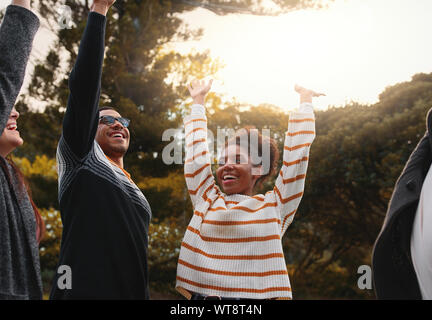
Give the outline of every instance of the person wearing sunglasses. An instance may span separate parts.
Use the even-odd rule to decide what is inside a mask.
[[[98,128],[95,139],[107,157],[119,167],[123,169],[123,155],[127,152],[129,145],[130,133],[128,129],[131,120],[121,117],[120,115],[114,108],[108,107],[103,107],[99,109],[99,121]]]
[[[42,285],[38,245],[43,236],[44,227],[42,218],[31,197],[30,191],[21,172],[13,162],[11,156],[12,152],[18,147],[22,145],[23,141],[17,128],[17,120],[20,114],[13,108],[22,85],[34,38],[40,24],[38,17],[30,10],[30,0],[15,0],[7,7],[5,15],[0,27],[0,170],[0,299],[15,300],[42,299]]]
[[[66,273],[60,272],[54,276],[50,299],[149,299],[147,254],[148,242],[148,228],[151,215],[151,210],[147,200],[124,167],[123,159],[128,149],[130,140],[129,120],[123,117],[112,107],[99,108],[102,69],[105,45],[106,12],[116,1],[101,1],[95,0],[89,14],[87,24],[80,45],[76,62],[69,78],[70,93],[67,107],[63,121],[63,129],[57,151],[57,160],[59,175],[59,199],[63,230],[58,266],[58,270],[69,270],[70,283],[63,279]],[[61,265],[69,267],[60,269]]]

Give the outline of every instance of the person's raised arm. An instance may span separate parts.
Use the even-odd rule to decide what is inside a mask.
[[[21,89],[34,38],[39,26],[39,20],[35,14],[30,11],[30,0],[15,0],[7,7],[4,19],[0,26],[0,134],[3,132],[14,104]]]
[[[207,84],[203,81],[196,80],[187,86],[193,100],[193,104],[191,108],[191,114],[184,119],[186,152],[184,172],[187,186],[194,208],[201,201],[206,201],[209,194],[215,192],[215,181],[211,169],[211,163],[207,140],[207,121],[204,104],[205,98],[210,89],[212,84],[212,79]]]
[[[102,68],[105,49],[105,39],[106,17],[109,8],[114,4],[115,0],[94,0],[80,44],[77,58],[73,69],[70,74],[69,81],[69,85],[70,93],[67,107],[63,123],[63,137],[71,150],[78,158],[82,158],[89,152],[92,147],[98,124],[98,112],[101,87]]]
[[[301,87],[296,85],[295,89],[300,98],[300,107],[298,111],[290,114],[288,128],[285,139],[283,154],[283,163],[275,184],[274,190],[277,203],[281,218],[281,234],[282,236],[293,220],[296,211],[300,203],[303,193],[309,158],[310,147],[315,137],[315,120],[312,103],[312,98],[324,95]]]
[[[13,0],[11,4],[13,5],[20,6],[29,10],[31,10],[30,1],[31,0]]]

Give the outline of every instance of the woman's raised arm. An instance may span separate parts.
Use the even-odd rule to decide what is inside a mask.
[[[194,80],[191,85],[187,86],[193,100],[193,104],[191,108],[191,114],[184,118],[186,154],[185,160],[184,173],[188,190],[194,207],[195,208],[200,201],[207,201],[210,193],[216,192],[215,181],[211,169],[211,163],[207,140],[207,121],[204,104],[205,98],[210,89],[212,84],[212,79],[207,83],[204,81]]]
[[[315,118],[312,103],[312,98],[323,95],[296,85],[295,89],[300,97],[300,106],[299,110],[290,114],[288,126],[288,130],[286,134],[283,153],[283,163],[275,184],[274,191],[281,218],[281,234],[282,236],[293,220],[294,216],[302,198],[309,158],[309,153],[311,145],[315,137]]]

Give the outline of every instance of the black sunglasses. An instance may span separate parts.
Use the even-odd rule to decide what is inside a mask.
[[[117,120],[123,127],[127,128],[129,126],[130,122],[130,120],[126,118],[121,117],[115,118],[117,117],[110,116],[106,115],[108,116],[100,116],[99,118],[99,122],[103,124],[109,125],[113,125]]]

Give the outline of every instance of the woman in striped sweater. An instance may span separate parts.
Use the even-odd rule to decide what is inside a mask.
[[[186,145],[185,178],[194,209],[194,214],[189,224],[182,243],[178,264],[176,289],[187,298],[195,300],[208,299],[292,299],[292,293],[282,247],[281,238],[293,219],[300,202],[303,192],[310,147],[315,135],[315,122],[311,98],[323,95],[298,86],[294,89],[300,94],[300,106],[299,111],[291,113],[284,146],[283,164],[273,189],[264,195],[260,194],[254,195],[255,188],[264,178],[268,177],[277,162],[277,149],[273,148],[269,138],[260,137],[254,144],[250,130],[243,131],[250,140],[248,147],[239,142],[244,133],[237,135],[225,146],[216,175],[220,187],[217,186],[211,170],[211,163],[207,140],[207,122],[204,105],[205,98],[211,87],[212,81],[207,83],[195,80],[188,88],[193,100],[191,114],[184,119]],[[251,154],[261,148],[262,156],[270,165],[252,163]],[[269,154],[263,149],[266,143],[270,143]]]

